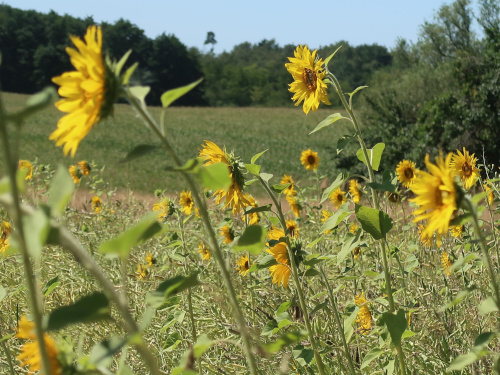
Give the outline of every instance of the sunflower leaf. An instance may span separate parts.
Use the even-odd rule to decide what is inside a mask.
[[[254,213],[262,212],[271,211],[272,204],[267,204],[267,205],[256,207],[254,207],[244,212],[245,215],[248,215]]]
[[[222,189],[227,190],[231,184],[231,178],[229,175],[229,171],[226,163],[215,163],[207,166],[202,166],[199,170],[198,175],[200,179],[203,186],[208,189],[215,190]]]
[[[339,207],[339,209],[332,216],[325,221],[320,229],[320,233],[322,233],[327,230],[329,230],[335,228],[348,216],[353,212],[349,210],[349,203],[346,203]]]
[[[169,90],[162,94],[161,99],[162,104],[163,108],[167,108],[168,107],[176,100],[184,95],[190,91],[200,83],[202,82],[203,78],[200,78],[200,79],[188,85],[173,89]]]
[[[255,164],[255,163],[260,157],[261,156],[266,152],[269,150],[267,149],[255,155],[251,158],[251,164]]]
[[[325,59],[324,63],[325,67],[327,67],[329,62],[342,47],[342,45],[340,46],[330,55]]]
[[[200,283],[197,277],[198,273],[196,272],[188,276],[179,275],[170,279],[164,281],[160,284],[156,290],[150,293],[146,296],[146,300],[147,304],[153,307],[158,307],[162,306],[167,299],[173,295],[181,292],[189,288],[199,285]]]
[[[263,227],[256,225],[251,225],[246,228],[244,232],[240,237],[237,242],[232,248],[236,252],[242,251],[246,251],[254,255],[260,254],[265,247],[266,241],[267,230]]]
[[[314,130],[309,133],[309,135],[310,135],[327,126],[328,126],[341,119],[344,119],[349,120],[348,118],[344,117],[339,113],[335,113],[330,115],[325,119],[318,124]]]
[[[375,240],[383,239],[393,226],[393,222],[389,215],[379,210],[368,207],[362,206],[355,204],[355,211],[356,217],[361,224],[364,231],[370,233]]]
[[[300,331],[292,332],[288,332],[280,336],[276,341],[269,343],[263,344],[262,346],[265,351],[271,354],[275,353],[281,350],[287,346],[295,343],[305,339],[308,335],[307,331],[302,330]]]
[[[51,209],[51,215],[55,217],[60,217],[65,212],[65,208],[72,196],[74,189],[74,184],[70,175],[67,169],[60,164],[55,175],[52,180],[50,185],[49,192],[49,197],[48,204]]]
[[[337,155],[340,154],[343,150],[350,142],[356,138],[356,134],[352,135],[344,136],[339,137],[336,148]]]
[[[357,87],[353,92],[346,94],[349,95],[352,99],[353,95],[354,95],[359,91],[365,88],[367,88],[370,86],[361,86]]]
[[[256,176],[259,176],[260,171],[262,166],[251,163],[253,164],[244,164],[248,172]]]
[[[159,146],[155,145],[151,145],[143,144],[135,147],[132,151],[128,152],[126,156],[121,160],[120,159],[120,163],[126,163],[148,154],[153,151],[159,148]]]
[[[385,326],[386,332],[382,333],[382,337],[383,337],[390,338],[391,342],[396,346],[401,344],[401,338],[406,329],[407,325],[407,320],[403,309],[399,309],[396,314],[389,312],[384,312],[377,322],[377,325],[383,327]]]
[[[377,143],[372,149],[368,149],[367,152],[370,159],[370,163],[373,169],[377,171],[380,165],[381,157],[386,144],[382,143]],[[356,154],[359,160],[363,162],[366,165],[368,165],[365,159],[364,154],[362,149],[359,149]]]
[[[321,200],[319,203],[323,203],[329,196],[331,192],[335,190],[349,177],[349,173],[340,173],[337,177],[335,181],[326,189],[323,192]]]

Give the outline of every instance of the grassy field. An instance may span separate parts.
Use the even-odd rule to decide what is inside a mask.
[[[295,108],[291,103],[289,108],[169,108],[166,114],[167,131],[180,158],[184,160],[196,157],[204,140],[210,140],[229,151],[233,149],[243,162],[249,163],[252,156],[267,149],[269,150],[261,159],[265,171],[280,177],[283,173],[292,174],[297,181],[307,175],[299,160],[301,151],[310,148],[320,154],[322,171],[332,171],[332,161],[337,138],[345,132],[343,122],[337,122],[331,129],[308,136],[318,123],[331,113],[332,109],[323,109],[305,116],[301,108]],[[179,176],[164,172],[163,168],[172,165],[166,153],[162,149],[129,163],[120,163],[127,153],[140,144],[158,144],[154,134],[147,128],[128,105],[120,104],[115,106],[115,114],[113,119],[107,119],[93,128],[87,137],[81,142],[74,160],[62,154],[62,147],[56,148],[54,142],[48,139],[62,113],[55,108],[51,108],[30,118],[23,128],[21,138],[20,158],[34,161],[37,157],[39,163],[55,166],[60,163],[67,166],[79,160],[94,161],[99,167],[106,166],[106,172],[103,177],[111,187],[128,188],[137,192],[152,193],[157,189],[165,189],[170,192],[179,192],[186,187],[179,183]],[[14,110],[22,106],[29,96],[14,94],[2,94],[7,110]],[[160,118],[161,108],[151,108],[153,115]]]

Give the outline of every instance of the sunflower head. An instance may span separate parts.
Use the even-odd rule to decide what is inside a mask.
[[[193,200],[191,191],[187,191],[183,190],[180,194],[179,204],[186,215],[191,215],[192,210],[194,206],[194,202]]]
[[[319,160],[318,153],[313,151],[309,149],[302,152],[300,160],[302,164],[305,168],[307,170],[313,170],[313,171],[317,170],[317,169],[319,165]]]
[[[220,229],[220,234],[222,238],[223,244],[227,244],[231,243],[234,239],[234,230],[230,227],[227,224]]]
[[[279,242],[265,251],[272,254],[275,259],[277,264],[270,267],[269,270],[271,274],[273,283],[287,288],[291,270],[289,266],[289,261],[287,249],[287,246],[285,242]]]
[[[3,221],[0,225],[0,254],[6,252],[10,245],[10,235],[12,231],[11,225],[7,221]]]
[[[294,220],[286,220],[286,223],[287,231],[291,238],[296,239],[298,238],[299,234],[299,230],[298,226]]]
[[[27,160],[19,160],[18,167],[20,170],[24,170],[26,174],[25,179],[27,181],[32,179],[33,173],[33,166],[31,162]]]
[[[289,91],[294,94],[292,98],[296,106],[303,102],[303,109],[304,113],[308,114],[310,110],[315,111],[318,109],[320,102],[329,105],[331,104],[328,98],[327,91],[327,86],[324,80],[326,73],[324,69],[324,63],[322,59],[317,58],[317,50],[311,52],[307,46],[300,45],[295,49],[293,57],[288,58],[290,62],[284,65],[295,81],[290,84]]]
[[[259,215],[256,211],[252,213],[247,215],[244,212],[242,215],[243,221],[248,220],[248,225],[255,225],[259,223],[260,219]],[[257,203],[253,197],[249,194],[244,195],[245,199],[249,202],[248,207],[256,208],[258,207]]]
[[[354,203],[359,204],[362,194],[363,194],[358,182],[356,179],[352,179],[349,183],[349,192]]]
[[[97,196],[93,196],[92,199],[92,206],[94,213],[99,214],[101,213],[103,204],[101,198]]]
[[[292,195],[288,195],[287,194],[286,199],[290,206],[290,210],[291,210],[296,218],[300,217],[300,207],[295,198]]]
[[[449,228],[451,236],[455,238],[461,238],[463,234],[463,226],[461,225],[453,225]]]
[[[490,205],[494,202],[495,196],[494,190],[490,181],[486,181],[484,184],[484,189],[487,194],[488,204]]]
[[[152,210],[158,212],[157,219],[160,221],[166,219],[167,217],[172,215],[175,211],[175,206],[173,202],[168,198],[164,198],[159,202],[154,204]]]
[[[406,187],[410,187],[414,181],[416,177],[416,172],[415,163],[409,160],[402,160],[396,168],[396,172],[398,179],[401,184]]]
[[[365,297],[364,292],[360,295],[356,295],[354,301],[356,305],[360,307],[360,309],[357,316],[356,321],[359,324],[361,333],[365,335],[368,334],[371,329],[372,325],[372,318],[371,313],[368,307],[368,302]]]
[[[203,260],[209,261],[211,257],[211,254],[210,249],[204,242],[200,242],[198,248],[199,248],[199,252],[202,257]]]
[[[292,197],[297,195],[297,193],[295,190],[294,182],[292,176],[291,176],[284,174],[280,182],[282,184],[290,184],[288,187],[283,190],[283,193],[287,196],[292,196]]]
[[[331,193],[329,197],[331,202],[336,209],[338,209],[342,204],[346,203],[347,199],[345,195],[347,194],[339,188],[336,189],[336,190]]]
[[[79,161],[81,162],[77,162],[76,164],[80,170],[81,174],[84,176],[89,176],[90,174],[91,168],[89,164],[85,161]]]
[[[468,151],[467,152],[464,146],[462,154],[458,149],[457,154],[453,154],[450,164],[450,167],[454,170],[455,174],[459,176],[466,190],[468,190],[475,185],[479,177],[480,170],[476,167],[477,158],[474,157],[474,154],[470,155]]]
[[[236,268],[238,271],[240,275],[245,276],[247,275],[250,269],[250,264],[251,266],[250,260],[248,254],[246,254],[242,256],[236,261],[237,266]]]
[[[414,202],[418,207],[413,213],[415,217],[414,222],[425,220],[426,224],[425,228],[422,232],[422,238],[432,238],[433,234],[436,233],[436,242],[439,247],[441,243],[440,237],[448,232],[449,224],[458,207],[459,193],[455,187],[454,178],[454,172],[450,167],[450,163],[452,155],[450,152],[444,160],[441,154],[436,160],[436,164],[432,164],[429,160],[429,155],[426,156],[425,161],[426,166],[430,173],[423,171],[418,171],[415,181],[410,187],[412,191],[416,196],[409,201]]]

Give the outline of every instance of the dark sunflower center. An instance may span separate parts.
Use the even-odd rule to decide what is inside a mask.
[[[244,269],[246,270],[249,269],[249,261],[247,261],[249,260],[245,261],[244,265]]]
[[[343,195],[339,194],[337,196],[337,201],[342,202],[343,200]]]
[[[288,229],[291,237],[295,237],[295,229],[292,225],[292,227],[289,227]]]
[[[309,90],[313,91],[317,89],[317,77],[315,71],[307,68],[305,68],[303,74],[303,81],[306,85],[308,89]]]
[[[472,173],[472,165],[470,163],[466,162],[462,165],[462,171],[465,177],[470,177]]]
[[[406,178],[411,180],[414,176],[413,170],[411,168],[407,168],[404,170],[404,174]]]
[[[307,161],[309,165],[314,165],[316,160],[316,159],[313,155],[309,155],[307,158]]]

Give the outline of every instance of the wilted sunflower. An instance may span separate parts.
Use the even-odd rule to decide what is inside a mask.
[[[10,235],[12,231],[11,225],[7,222],[6,221],[2,221],[0,225],[0,253],[4,253],[9,248],[10,244]]]
[[[463,146],[463,154],[457,149],[457,155],[453,154],[450,164],[450,166],[460,178],[466,190],[468,190],[475,185],[479,177],[480,170],[476,168],[477,157],[476,159],[473,153],[471,156],[467,150]]]
[[[103,204],[101,199],[97,196],[93,196],[92,199],[92,206],[94,213],[99,214],[101,213]]]
[[[296,199],[292,196],[287,194],[286,199],[290,206],[291,211],[294,213],[295,217],[300,217],[300,207],[297,203]]]
[[[450,221],[457,208],[457,204],[456,191],[453,178],[454,173],[450,166],[451,154],[450,152],[444,160],[442,155],[436,158],[436,164],[432,164],[429,160],[429,154],[425,158],[425,163],[430,173],[418,170],[416,180],[410,188],[416,197],[409,200],[415,203],[418,207],[413,213],[415,217],[414,222],[426,220],[426,226],[422,233],[422,238],[431,238],[435,231],[437,235],[436,242],[439,247],[441,243],[440,237],[447,233]]]
[[[349,192],[354,203],[358,204],[360,201],[362,194],[358,181],[354,179],[351,179],[349,183]]]
[[[267,252],[273,255],[278,264],[274,265],[269,268],[272,278],[272,282],[279,286],[280,284],[287,288],[291,270],[290,270],[288,257],[287,246],[285,242],[280,242],[268,249],[266,249]]]
[[[298,238],[299,234],[299,229],[297,223],[293,220],[286,220],[286,224],[287,230],[291,238],[296,239]]]
[[[22,345],[20,353],[16,358],[21,362],[20,366],[22,367],[29,366],[29,373],[33,374],[39,371],[43,371],[43,367],[39,344],[35,328],[35,324],[27,319],[26,316],[22,316],[19,322],[19,327],[16,336],[18,338],[32,341]],[[58,351],[53,340],[52,340],[48,334],[44,333],[43,338],[51,373],[54,375],[60,375],[62,370],[59,360],[57,359]]]
[[[365,335],[369,333],[372,325],[372,317],[368,307],[368,303],[365,297],[364,292],[360,295],[356,295],[354,301],[357,306],[360,306],[360,309],[357,315],[356,322],[359,324],[361,333]]]
[[[327,86],[324,80],[326,73],[323,67],[325,61],[316,57],[317,49],[311,53],[307,46],[300,45],[295,49],[293,57],[288,58],[290,62],[285,64],[285,67],[292,76],[295,81],[289,85],[289,91],[294,94],[292,99],[297,107],[303,100],[303,110],[306,115],[310,110],[315,111],[318,109],[320,102],[329,105],[331,104],[327,95]]]
[[[25,175],[25,180],[30,180],[32,179],[33,171],[33,166],[31,162],[27,160],[19,160],[18,167],[21,170],[26,170],[27,172],[26,177]]]
[[[442,263],[444,273],[446,276],[450,276],[452,272],[451,268],[452,264],[449,258],[447,253],[444,251],[442,251],[441,261]]]
[[[186,215],[191,215],[192,210],[194,206],[194,202],[193,200],[191,191],[187,191],[183,190],[180,194],[179,204]]]
[[[413,183],[415,179],[417,170],[413,161],[407,160],[402,160],[396,168],[396,172],[398,179],[398,181],[406,187],[410,187]]]
[[[211,257],[210,247],[206,246],[204,242],[200,242],[198,248],[199,248],[199,252],[202,257],[203,260],[209,261]]]
[[[318,153],[311,150],[312,149],[307,149],[309,150],[302,151],[300,160],[302,164],[305,168],[307,170],[312,170],[314,171],[318,169],[319,163],[320,158],[318,157]]]
[[[236,261],[237,266],[236,268],[238,271],[242,276],[246,276],[248,273],[250,269],[250,260],[247,254],[246,254],[242,256]]]
[[[337,210],[342,204],[346,203],[347,199],[345,195],[346,193],[339,187],[329,195],[330,201]]]
[[[231,180],[231,184],[227,190],[219,189],[213,194],[216,199],[216,204],[219,204],[224,199],[224,205],[222,209],[231,208],[234,216],[242,210],[242,209],[250,204],[243,195],[244,182],[245,182],[240,161],[231,153],[230,155],[224,151],[213,142],[205,140],[205,144],[200,151],[199,156],[205,159],[205,165],[209,165],[220,162],[226,164],[229,170]]]
[[[284,174],[282,178],[280,183],[282,184],[286,184],[289,183],[290,185],[282,191],[287,196],[293,196],[297,195],[296,191],[295,190],[294,182],[291,176]]]
[[[220,235],[222,236],[223,240],[223,244],[227,244],[231,243],[234,239],[234,232],[232,228],[230,228],[227,224],[220,229]]]

